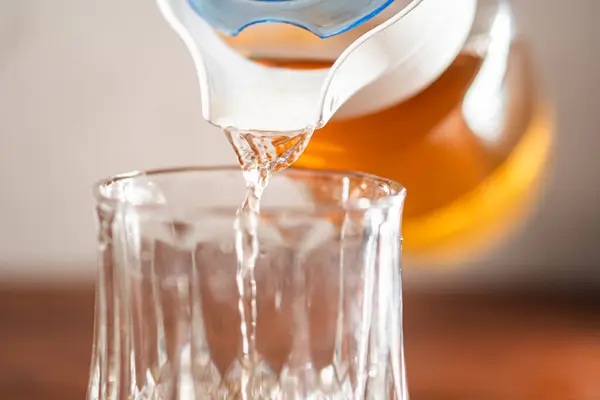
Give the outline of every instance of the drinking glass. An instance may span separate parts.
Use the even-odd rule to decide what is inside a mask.
[[[96,186],[100,260],[95,313],[95,331],[88,399],[170,399],[407,399],[403,349],[400,220],[406,191],[397,183],[365,174],[290,169],[274,175],[263,197],[257,231],[260,250],[253,270],[253,296],[240,296],[235,227],[236,213],[244,198],[245,186],[239,167],[173,169],[123,175],[103,181]],[[247,350],[250,337],[254,350]]]

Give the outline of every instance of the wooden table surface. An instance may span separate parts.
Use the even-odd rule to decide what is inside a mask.
[[[405,326],[408,375],[412,400],[600,400],[600,297],[547,293],[484,294],[480,293],[443,293],[429,294],[408,292],[405,298]],[[0,286],[0,400],[81,400],[85,397],[92,336],[93,310],[93,288],[53,287],[53,288]]]

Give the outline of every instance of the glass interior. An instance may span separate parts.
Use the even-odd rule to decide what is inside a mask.
[[[246,398],[255,400],[314,399],[347,400],[407,399],[402,336],[401,254],[400,223],[405,190],[396,183],[364,174],[288,170],[275,174],[265,196],[257,229],[259,247],[255,263],[249,268],[239,263],[236,231],[236,211],[243,199],[244,185],[239,167],[222,168],[188,168],[129,174],[104,181],[97,186],[100,265],[97,290],[95,335],[88,398],[98,400],[164,399],[219,400]]]

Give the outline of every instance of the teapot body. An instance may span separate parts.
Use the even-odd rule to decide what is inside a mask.
[[[296,119],[298,112],[319,105],[314,113],[306,112],[305,126],[312,117],[316,130],[309,145],[295,165],[307,168],[362,171],[399,181],[409,190],[404,216],[404,248],[408,266],[462,265],[487,254],[518,230],[535,204],[550,154],[553,127],[550,107],[536,80],[535,67],[526,43],[520,38],[509,0],[421,0],[397,2],[362,24],[326,39],[288,24],[269,23],[252,25],[234,35],[218,34],[226,47],[265,73],[266,80],[287,82],[291,85],[284,90],[275,83],[260,90],[253,86],[256,81],[251,76],[235,73],[235,84],[220,90],[214,85],[212,93],[228,93],[219,114],[229,116],[245,114],[282,127]],[[252,108],[239,102],[241,89],[250,94]],[[268,89],[278,86],[274,93],[289,102],[274,102]],[[203,92],[203,106],[207,105],[209,95]],[[317,82],[324,82],[319,92]]]

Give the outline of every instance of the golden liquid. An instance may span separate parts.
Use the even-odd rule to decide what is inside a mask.
[[[551,135],[551,121],[538,94],[528,53],[523,45],[513,45],[504,89],[508,104],[499,141],[489,144],[481,134],[470,129],[462,110],[463,101],[482,65],[482,59],[468,54],[460,55],[442,76],[423,92],[400,104],[373,114],[345,120],[333,120],[316,132],[304,153],[294,165],[307,168],[362,171],[398,181],[408,189],[408,195],[404,212],[404,245],[407,255],[441,256],[446,261],[453,254],[465,257],[468,251],[482,250],[515,227],[533,198],[548,159]],[[286,63],[286,67],[318,68],[326,65],[319,63]]]

